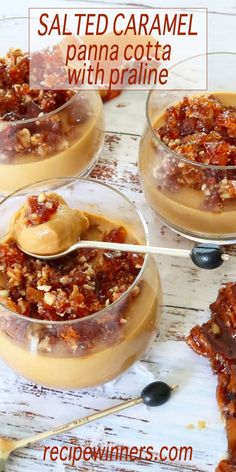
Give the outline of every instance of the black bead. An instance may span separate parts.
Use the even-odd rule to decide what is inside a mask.
[[[150,406],[159,406],[167,402],[171,394],[171,390],[170,386],[163,382],[157,381],[151,383],[144,388],[141,393],[141,397],[143,401],[144,404]]]
[[[195,265],[201,268],[206,269],[214,269],[220,267],[223,263],[224,262],[222,257],[223,253],[223,249],[220,246],[212,244],[201,244],[194,247],[191,252],[191,258]]]

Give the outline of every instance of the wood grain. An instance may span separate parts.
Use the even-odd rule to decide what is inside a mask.
[[[213,272],[200,271],[188,260],[159,256],[157,260],[163,286],[164,300],[160,335],[155,341],[147,356],[122,377],[102,388],[79,392],[54,390],[35,385],[14,375],[7,367],[0,363],[0,390],[1,394],[0,411],[1,434],[13,437],[20,437],[49,428],[57,424],[92,412],[137,395],[146,383],[154,379],[161,379],[181,386],[170,402],[162,408],[151,411],[142,405],[94,424],[89,425],[46,443],[60,446],[74,443],[82,445],[96,445],[96,439],[100,444],[153,445],[157,449],[163,445],[191,445],[194,451],[192,463],[135,463],[112,463],[80,464],[78,470],[85,471],[96,470],[100,471],[129,472],[150,470],[169,471],[188,471],[211,472],[225,450],[224,432],[215,401],[215,381],[205,360],[194,355],[185,344],[184,337],[196,322],[201,322],[207,318],[206,307],[215,297],[220,283],[234,278],[234,261],[232,260]],[[92,172],[93,177],[116,186],[134,201],[144,214],[150,229],[153,243],[179,245],[186,247],[190,243],[175,236],[166,228],[162,224],[146,203],[140,188],[137,167],[138,137],[131,135],[110,132],[106,134],[105,147],[99,163]],[[6,472],[17,472],[30,471],[33,463],[35,472],[63,470],[58,463],[42,463],[43,445],[39,445],[17,452],[11,459]],[[198,423],[201,419],[206,422],[206,430],[199,430]],[[66,464],[63,469],[68,472],[73,469]],[[194,424],[194,429],[188,429],[188,424]],[[119,100],[113,102],[115,108]]]

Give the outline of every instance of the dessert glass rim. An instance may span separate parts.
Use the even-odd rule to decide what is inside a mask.
[[[214,171],[229,170],[236,170],[236,165],[222,166],[215,165],[196,162],[197,161],[192,161],[186,157],[172,150],[164,143],[155,132],[151,121],[149,112],[149,108],[151,97],[154,92],[158,92],[162,93],[162,91],[157,89],[153,87],[149,92],[147,97],[146,104],[146,118],[148,126],[155,140],[167,151],[168,151],[171,157],[196,167],[214,170]],[[236,57],[236,53],[232,51],[218,51],[214,52],[210,52],[203,54],[194,55],[180,61],[171,66],[169,70],[175,69],[175,67],[192,59],[203,56],[224,55],[231,55]],[[207,90],[202,90],[203,94],[212,94],[212,92]],[[194,89],[190,89],[185,91],[187,92],[192,90],[194,93]],[[224,90],[221,91],[224,92]]]
[[[61,106],[56,108],[56,109],[46,113],[43,113],[43,115],[37,117],[24,119],[24,118],[16,120],[8,121],[3,121],[0,116],[0,125],[5,124],[9,126],[13,126],[17,125],[33,123],[40,120],[41,121],[52,116],[57,113],[62,111],[68,105],[72,103],[75,99],[77,97],[82,93],[82,90],[73,90],[74,94],[71,98],[62,105]],[[1,22],[6,22],[10,20],[24,20],[29,23],[30,19],[29,17],[19,16],[21,17],[10,17],[0,18],[0,24],[1,26]],[[52,90],[53,93],[53,91],[57,92],[57,90]],[[25,51],[22,52],[25,54]],[[28,53],[29,55],[29,50]]]
[[[144,261],[141,269],[138,275],[128,289],[115,301],[108,306],[103,308],[103,309],[86,316],[72,320],[58,321],[41,320],[36,318],[24,316],[9,309],[4,304],[0,302],[0,309],[12,316],[13,315],[17,318],[30,323],[35,323],[43,325],[52,325],[56,326],[71,325],[81,322],[90,320],[103,315],[125,298],[129,294],[130,294],[141,278],[146,267],[148,260],[150,259],[150,255],[146,254],[144,257]],[[149,245],[149,234],[147,224],[142,214],[131,200],[125,195],[123,193],[112,186],[96,180],[92,178],[88,178],[57,177],[37,181],[29,185],[24,186],[18,189],[14,192],[8,195],[0,201],[0,215],[1,213],[1,206],[6,202],[21,192],[42,183],[46,184],[50,182],[61,181],[63,186],[75,182],[87,182],[104,187],[113,191],[123,198],[132,206],[139,218],[143,228],[146,241],[146,245]]]

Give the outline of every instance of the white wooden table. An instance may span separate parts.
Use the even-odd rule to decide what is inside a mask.
[[[141,462],[86,462],[77,464],[75,468],[65,464],[42,461],[43,444],[17,451],[10,459],[6,472],[56,472],[89,471],[110,472],[179,471],[212,472],[226,450],[226,437],[215,399],[216,380],[211,373],[207,360],[200,358],[189,349],[183,339],[193,325],[207,319],[207,307],[216,297],[220,284],[235,279],[235,262],[231,260],[218,269],[210,272],[197,269],[190,260],[159,256],[157,262],[161,277],[164,296],[160,333],[147,356],[117,380],[103,387],[78,392],[47,389],[18,377],[0,361],[0,435],[20,438],[52,427],[56,425],[110,406],[137,395],[144,386],[154,379],[160,379],[180,386],[169,402],[161,408],[151,410],[141,405],[45,442],[57,446],[77,444],[81,446],[103,444],[133,446],[151,445],[157,450],[162,446],[180,446],[189,445],[193,447],[193,462]],[[118,98],[106,105],[106,142],[99,163],[92,173],[93,177],[113,185],[124,192],[142,211],[147,221],[153,244],[176,247],[190,247],[191,243],[173,234],[161,224],[158,218],[150,209],[141,192],[137,168],[138,147],[145,120],[144,113],[146,96],[145,92],[125,92]],[[210,40],[212,50],[222,50],[222,40],[230,47],[234,32],[236,9],[231,1],[225,1],[223,9],[209,2],[191,2],[196,5],[208,3],[214,12],[210,16],[211,35]],[[19,14],[19,3],[21,3],[21,14],[27,14],[26,7],[31,5],[29,1],[17,2],[11,1],[15,15]],[[7,5],[1,7],[3,15],[8,13]],[[200,428],[200,421],[205,421],[205,429]],[[218,29],[221,25],[221,36]],[[44,1],[40,5],[49,4]]]

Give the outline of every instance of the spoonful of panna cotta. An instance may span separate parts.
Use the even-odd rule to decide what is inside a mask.
[[[49,256],[55,254],[64,252],[80,239],[81,234],[85,233],[88,229],[89,225],[89,221],[83,212],[69,207],[65,201],[60,195],[53,193],[48,194],[42,193],[38,196],[30,196],[25,203],[14,215],[11,220],[9,232],[10,238],[16,241],[20,248],[25,252],[31,254],[36,254],[40,256]]]
[[[65,256],[76,250],[87,248],[139,253],[160,254],[191,258],[195,265],[202,268],[211,269],[218,267],[231,256],[224,253],[222,248],[216,245],[196,245],[192,250],[169,248],[141,245],[136,237],[118,222],[110,220],[102,216],[83,212],[69,207],[64,199],[56,193],[42,193],[38,195],[29,196],[25,203],[12,217],[10,224],[8,237],[16,242],[22,251],[31,256],[40,259],[52,260]],[[117,237],[113,240],[111,231],[119,232],[118,243]],[[105,239],[108,232],[110,239]]]

